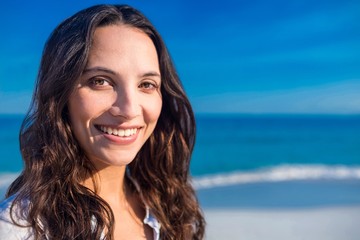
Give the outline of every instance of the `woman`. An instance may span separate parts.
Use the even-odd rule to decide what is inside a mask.
[[[81,11],[63,22],[52,33],[45,46],[31,108],[22,125],[20,136],[21,150],[25,164],[24,170],[9,188],[7,195],[8,199],[3,202],[0,218],[0,237],[20,239],[90,239],[202,239],[204,234],[204,220],[193,189],[189,181],[189,162],[195,139],[195,124],[192,110],[161,37],[147,19],[136,10],[128,6],[98,5]]]

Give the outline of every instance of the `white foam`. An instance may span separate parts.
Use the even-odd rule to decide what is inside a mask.
[[[333,180],[352,179],[356,179],[360,180],[360,166],[351,167],[339,165],[334,166],[320,165],[281,165],[279,166],[265,169],[255,170],[251,172],[236,172],[220,174],[209,175],[193,178],[193,185],[195,189],[200,189],[240,184],[263,182],[279,182],[283,181],[306,180],[335,179]]]
[[[0,173],[0,193],[4,193],[10,184],[18,177],[19,173]],[[0,200],[1,198],[3,196],[0,196]]]
[[[202,189],[223,186],[229,186],[231,185],[264,182],[276,182],[300,180],[314,180],[329,179],[338,180],[355,179],[360,180],[360,166],[356,166],[352,167],[340,165],[331,166],[323,165],[281,165],[276,167],[249,171],[240,171],[228,173],[217,174],[194,177],[192,183],[195,189]],[[5,192],[6,188],[14,181],[19,174],[17,173],[0,173],[0,192]]]

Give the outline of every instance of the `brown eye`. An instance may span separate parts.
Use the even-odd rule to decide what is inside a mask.
[[[96,77],[98,78],[93,78],[89,80],[89,85],[92,87],[104,87],[109,86],[111,85],[109,81],[107,79],[103,78],[102,78]]]
[[[145,89],[149,90],[152,89],[156,89],[157,87],[157,85],[151,82],[144,82],[140,84],[139,87]]]
[[[94,80],[94,85],[104,85],[105,81],[102,79],[98,79]]]
[[[105,85],[106,83],[107,82],[103,79],[93,79],[92,81],[93,85]]]

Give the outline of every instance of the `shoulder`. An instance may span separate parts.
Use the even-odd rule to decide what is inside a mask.
[[[15,205],[12,209],[12,213],[11,210],[12,204],[14,200],[15,196],[11,196],[0,203],[0,240],[4,239],[11,240],[20,240],[31,239],[31,231],[29,227],[22,227],[17,224],[23,225],[27,225],[27,223],[21,215],[20,209],[21,208]]]

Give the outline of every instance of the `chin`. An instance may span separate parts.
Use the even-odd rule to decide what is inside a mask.
[[[117,166],[115,167],[125,166],[129,164],[135,159],[136,155],[137,154],[125,153],[120,153],[115,155],[109,156],[107,156],[105,157],[100,161],[109,166]]]

